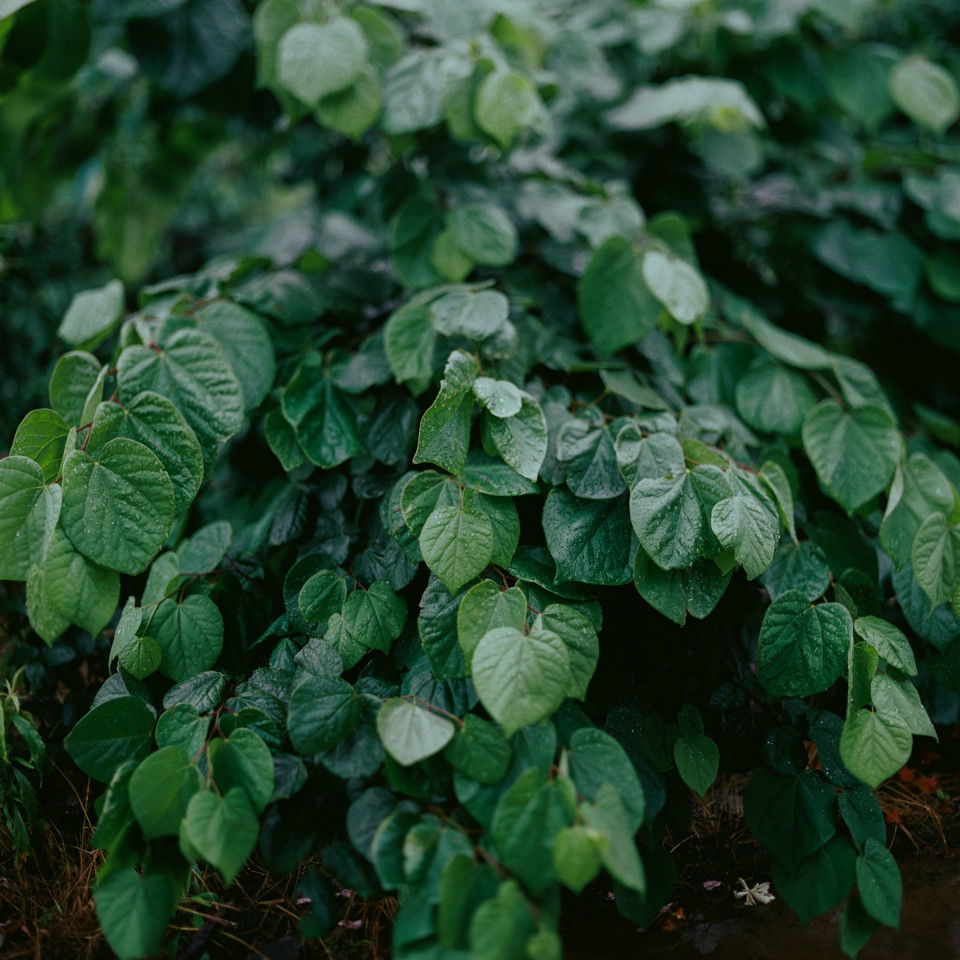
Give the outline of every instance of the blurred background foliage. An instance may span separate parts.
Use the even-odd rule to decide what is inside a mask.
[[[949,442],[960,441],[960,428],[930,412],[960,413],[953,367],[960,342],[960,143],[950,129],[960,63],[960,6],[948,0],[661,0],[657,3],[479,2],[451,5],[428,0],[394,0],[376,7],[388,65],[391,25],[414,13],[417,39],[483,61],[472,34],[484,22],[515,67],[533,76],[546,110],[546,151],[528,150],[527,166],[543,168],[555,204],[563,203],[564,163],[623,181],[649,215],[675,209],[696,226],[698,252],[706,271],[760,306],[776,322],[863,358]],[[0,308],[4,345],[0,360],[0,432],[9,437],[25,411],[39,404],[53,354],[53,330],[74,292],[116,275],[133,291],[146,282],[197,269],[213,256],[249,245],[275,221],[302,235],[340,173],[363,220],[362,172],[405,149],[376,128],[350,138],[310,122],[289,94],[269,87],[271,63],[254,55],[279,5],[227,0],[1,0],[0,16]],[[675,113],[669,102],[641,103],[644,87],[689,75],[730,79],[758,116],[734,102]],[[894,71],[935,94],[933,109],[892,95]],[[477,145],[466,143],[460,161],[468,168]],[[429,136],[418,147],[430,160]]]

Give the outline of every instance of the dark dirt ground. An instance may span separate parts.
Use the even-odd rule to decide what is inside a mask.
[[[569,902],[562,933],[567,957],[576,960],[663,956],[678,960],[706,956],[721,960],[775,960],[816,956],[821,960],[843,957],[839,944],[839,909],[803,927],[782,899],[749,908],[733,895],[741,876],[751,885],[770,879],[768,856],[751,837],[740,816],[741,777],[719,782],[698,805],[688,834],[668,840],[681,875],[672,901],[645,930],[619,916],[603,879]],[[37,842],[35,856],[22,862],[0,853],[0,956],[5,960],[104,960],[113,956],[99,932],[89,889],[101,856],[89,846],[95,785],[54,769],[45,778],[41,799],[49,825]],[[928,755],[925,763],[884,784],[879,794],[904,879],[904,901],[900,932],[883,927],[860,956],[865,960],[924,958],[931,950],[943,957],[960,956],[960,772],[942,775],[934,768],[960,770],[960,742],[955,731],[942,731],[943,754]],[[392,899],[372,903],[345,896],[340,926],[325,941],[301,941],[297,921],[305,907],[297,902],[298,874],[274,879],[254,862],[241,873],[233,887],[224,893],[212,870],[204,877],[211,891],[223,896],[222,903],[187,902],[173,923],[178,939],[170,955],[182,959],[256,958],[260,960],[376,960],[389,956],[390,922],[397,905]]]

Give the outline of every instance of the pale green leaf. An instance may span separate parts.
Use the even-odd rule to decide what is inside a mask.
[[[483,705],[509,736],[522,727],[548,718],[560,704],[571,684],[570,662],[566,646],[561,638],[548,630],[539,630],[524,634],[514,627],[495,627],[483,636],[473,652],[472,669],[474,684]]]
[[[675,256],[656,250],[649,250],[644,256],[642,262],[642,276],[649,290],[667,309],[678,322],[689,325],[695,322],[705,314],[710,307],[709,294],[705,282],[699,272],[687,262]]]
[[[456,731],[454,724],[448,719],[409,699],[395,698],[385,702],[377,714],[377,729],[384,747],[397,762],[405,766],[417,763],[439,752],[450,742]]]
[[[941,66],[918,54],[901,60],[890,74],[889,85],[890,94],[901,110],[917,123],[941,136],[960,116],[960,92],[953,76]]]
[[[112,280],[101,288],[80,292],[74,296],[57,332],[62,339],[82,352],[92,350],[108,336],[116,326],[123,314],[125,303],[124,285],[118,280]]]
[[[290,28],[281,38],[277,48],[276,77],[278,83],[312,108],[324,96],[344,89],[352,84],[366,66],[369,48],[366,37],[358,24],[347,17],[336,17],[324,24],[301,22]]]
[[[809,412],[804,422],[802,431],[804,446],[825,489],[850,513],[887,488],[891,480],[902,449],[902,440],[891,415],[879,406],[864,406],[847,412],[834,400],[824,400]]]
[[[222,798],[209,790],[195,793],[189,802],[184,823],[185,833],[190,843],[200,856],[219,870],[226,885],[232,884],[234,878],[254,850],[259,834],[259,826],[256,814],[245,791],[239,787],[233,787]]]
[[[491,521],[485,513],[475,508],[461,510],[454,506],[438,506],[429,516],[420,534],[420,544],[424,559],[429,569],[441,579],[453,594],[464,584],[481,573],[492,560],[494,548],[494,535]]]

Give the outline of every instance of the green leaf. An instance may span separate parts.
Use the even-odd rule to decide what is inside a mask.
[[[91,353],[78,351],[72,351],[61,356],[57,362],[50,380],[49,390],[50,406],[72,426],[82,427],[86,422],[82,419],[87,399],[100,379],[102,372],[101,364]]]
[[[440,385],[439,394],[423,416],[420,427],[418,444],[413,463],[432,462],[451,473],[458,473],[465,467],[474,399],[472,385],[478,374],[478,367],[476,359],[463,351],[453,351],[448,359]]]
[[[771,461],[767,461],[762,464],[759,475],[760,479],[775,500],[780,518],[793,540],[799,543],[796,532],[794,502],[793,493],[786,472],[780,464]]]
[[[805,376],[778,363],[769,361],[761,361],[754,364],[746,374],[738,380],[736,387],[736,408],[741,417],[751,428],[768,433],[795,436],[799,434],[806,416],[816,403],[816,395]]]
[[[210,718],[199,716],[197,708],[190,703],[182,702],[174,705],[162,713],[158,719],[155,734],[158,747],[172,746],[181,748],[190,757],[197,756],[205,744],[210,724]]]
[[[595,801],[605,783],[614,787],[619,797],[631,833],[639,829],[644,819],[645,800],[642,788],[633,764],[622,746],[610,735],[596,728],[585,727],[576,731],[571,738],[568,758],[570,775],[577,788],[577,792],[590,801]]]
[[[495,290],[461,290],[442,295],[429,306],[429,314],[432,325],[437,332],[446,336],[463,336],[476,341],[481,341],[498,333],[506,324],[509,314],[509,301],[505,295]]]
[[[543,629],[524,634],[512,627],[504,626],[489,630],[475,647],[472,660],[473,680],[480,700],[491,715],[503,728],[508,737],[525,725],[536,723],[549,717],[561,703],[571,683],[569,656],[563,640],[554,633]]]
[[[409,475],[401,489],[400,502],[401,514],[408,529],[415,537],[419,537],[424,525],[431,514],[438,506],[449,506],[460,503],[460,490],[455,485],[451,486],[450,479],[434,470],[427,470]]]
[[[734,469],[729,473],[734,479],[734,496],[721,501],[714,506],[711,515],[711,527],[723,548],[733,550],[736,559],[743,567],[748,579],[754,579],[766,570],[773,560],[779,540],[779,518],[774,504],[757,481]]]
[[[832,361],[831,354],[819,345],[797,335],[781,329],[770,322],[744,301],[732,302],[729,298],[724,305],[724,309],[730,318],[742,324],[755,341],[775,358],[795,367],[803,369],[818,370],[829,369]]]
[[[347,596],[346,578],[337,570],[321,570],[308,578],[301,588],[298,597],[298,605],[303,616],[309,621],[324,625],[334,613],[340,613]]]
[[[95,896],[96,914],[107,941],[119,960],[135,960],[156,953],[176,905],[176,898],[168,880],[164,875],[145,872],[141,875],[132,867],[118,867],[97,885]]]
[[[771,564],[762,576],[762,581],[773,601],[789,590],[799,591],[811,602],[825,595],[830,586],[830,569],[824,552],[810,540],[799,543],[782,539]]]
[[[644,256],[642,262],[642,275],[648,289],[667,309],[678,322],[689,325],[701,318],[709,310],[710,303],[708,290],[700,273],[688,263],[678,257],[656,250],[649,250]]]
[[[911,303],[923,272],[923,253],[905,234],[896,232],[880,232],[867,228],[859,231],[843,218],[834,218],[814,235],[811,245],[814,253],[828,267],[856,283],[863,284],[891,299],[902,309]],[[876,405],[886,409],[887,405],[885,401]]]
[[[220,520],[206,524],[179,545],[177,551],[181,576],[194,576],[215,572],[220,565],[233,539],[232,525],[228,521]]]
[[[690,737],[682,736],[675,740],[673,754],[678,771],[683,781],[702,798],[715,780],[718,772],[720,755],[718,746],[709,738],[701,733]]]
[[[136,636],[119,653],[119,665],[138,680],[142,680],[158,670],[162,661],[162,652],[156,640],[147,636]]]
[[[243,389],[234,372],[227,356],[215,339],[198,330],[184,329],[174,333],[161,350],[138,346],[127,347],[120,355],[118,362],[118,389],[120,402],[128,407],[141,392],[154,391],[172,401],[196,435],[204,452],[205,466],[211,466],[218,443],[224,442],[241,428],[244,414]]]
[[[350,669],[359,662],[369,649],[362,645],[349,630],[341,614],[337,613],[330,617],[324,637],[325,641],[332,646],[340,657],[345,670]]]
[[[496,418],[502,419],[514,416],[521,410],[524,392],[509,381],[496,380],[486,377],[478,377],[473,384],[473,392],[477,401]]]
[[[492,560],[494,547],[494,536],[492,524],[486,514],[474,507],[461,510],[454,506],[438,506],[429,516],[420,534],[420,544],[424,559],[429,569],[441,579],[451,593],[455,593],[463,585],[481,573]]]
[[[125,293],[123,284],[118,280],[112,280],[101,288],[80,292],[73,297],[57,331],[62,340],[82,351],[90,351],[106,339],[116,326],[123,314],[125,305]]]
[[[504,778],[513,756],[513,751],[500,729],[494,724],[469,712],[463,719],[463,725],[444,749],[444,757],[455,770],[483,784],[496,785]]]
[[[684,124],[700,122],[733,132],[742,132],[750,127],[764,127],[763,115],[742,84],[733,80],[710,77],[687,76],[671,80],[659,86],[640,86],[626,102],[604,115],[605,122],[618,129],[635,130],[649,129],[674,121]]]
[[[125,573],[138,574],[147,567],[166,541],[176,515],[176,504],[173,486],[161,461],[143,444],[122,437],[107,442],[94,457],[80,450],[71,452],[64,465],[62,523],[64,530],[77,549],[106,567]]]
[[[209,745],[208,754],[211,774],[220,793],[224,794],[235,787],[241,787],[246,792],[255,811],[261,814],[273,797],[274,789],[274,767],[270,750],[262,738],[252,729],[240,727],[233,730],[228,739],[216,739]]]
[[[609,500],[579,500],[565,489],[558,487],[551,490],[543,509],[543,528],[548,548],[557,565],[557,579],[584,583],[619,584],[629,582],[632,576],[631,561],[633,543],[626,497]]]
[[[516,881],[508,880],[501,883],[496,896],[487,900],[477,908],[470,923],[469,954],[472,960],[502,960],[506,958],[521,960],[524,956],[524,945],[536,929],[531,909]]]
[[[492,563],[505,568],[511,563],[518,544],[521,530],[519,515],[516,507],[511,499],[488,497],[466,489],[463,496],[464,509],[475,509],[485,514],[490,521],[494,538]]]
[[[588,826],[601,833],[608,841],[603,854],[603,863],[613,878],[636,892],[643,894],[646,889],[646,878],[630,826],[630,822],[619,795],[613,784],[605,783],[598,789],[594,805],[582,804],[580,810]]]
[[[388,654],[392,642],[399,636],[406,621],[406,602],[394,592],[386,580],[377,580],[366,590],[354,590],[343,605],[342,614],[346,627],[358,642]]]
[[[190,799],[203,786],[200,772],[181,747],[167,746],[146,757],[135,770],[129,784],[130,803],[146,840],[164,836],[177,836]]]
[[[484,580],[472,587],[463,597],[457,609],[456,620],[458,638],[469,668],[476,646],[487,632],[498,627],[511,627],[520,631],[526,620],[526,601],[522,592],[517,586],[503,590],[492,580]]]
[[[917,675],[917,669],[914,654],[909,641],[899,628],[885,620],[871,615],[854,619],[853,625],[855,633],[873,646],[881,657],[894,667],[910,675]]]
[[[141,600],[141,604],[154,604],[175,592],[180,585],[179,559],[174,551],[166,551],[156,558],[150,567],[146,585]]]
[[[878,656],[876,650],[867,643],[855,643],[850,648],[848,658],[848,692],[847,713],[848,717],[856,710],[861,707],[871,705],[871,683],[878,667]]]
[[[318,101],[314,109],[314,116],[319,124],[333,129],[356,141],[378,121],[383,109],[383,94],[378,74],[372,67],[367,66],[359,75],[350,87],[336,93],[326,95]]]
[[[850,513],[888,487],[902,449],[902,441],[892,417],[885,409],[875,406],[864,406],[846,413],[835,400],[825,400],[809,412],[803,426],[803,440],[806,451],[828,493]]]
[[[485,424],[492,444],[505,463],[526,479],[536,481],[548,449],[548,434],[546,418],[540,404],[526,393],[522,391],[520,412],[506,418],[489,417]]]
[[[122,696],[105,701],[83,716],[68,734],[64,742],[66,750],[81,769],[96,780],[108,782],[119,767],[129,760],[140,760],[148,754],[151,746],[154,724],[154,711],[141,700],[132,696]]]
[[[202,482],[204,469],[203,452],[197,437],[182,415],[170,400],[152,391],[144,391],[133,398],[126,407],[117,402],[104,402],[97,407],[91,431],[87,440],[86,451],[96,458],[106,443],[115,438],[126,438],[141,443],[157,456],[173,484],[176,513],[181,513],[194,499]]]
[[[432,372],[433,347],[437,339],[437,334],[431,321],[431,312],[428,305],[420,303],[409,303],[392,313],[385,326],[384,340],[387,357],[392,371],[398,383],[429,380]]]
[[[447,227],[455,243],[474,263],[484,266],[506,266],[512,263],[516,255],[517,243],[517,231],[507,214],[501,207],[487,203],[470,203],[456,206],[447,217]]]
[[[725,592],[731,578],[730,572],[724,575],[712,560],[696,560],[690,568],[664,571],[651,560],[642,547],[638,547],[634,558],[634,583],[638,592],[653,607],[669,619],[683,627],[688,612],[698,619],[703,619],[711,613]]]
[[[627,488],[620,471],[612,434],[600,417],[582,417],[567,422],[561,429],[557,439],[557,459],[570,490],[578,497],[586,499],[611,499],[625,492]]]
[[[887,395],[879,383],[876,376],[868,366],[850,357],[835,355],[831,359],[831,370],[836,378],[847,403],[854,408],[865,405],[876,405],[892,411]]]
[[[863,851],[866,840],[872,837],[878,842],[884,843],[886,838],[886,828],[884,814],[871,788],[864,783],[858,786],[846,789],[840,794],[838,800],[841,813],[858,850]]]
[[[26,457],[10,456],[0,460],[0,579],[26,580],[31,566],[41,559],[60,517],[62,497],[61,487],[57,485],[45,486],[43,470],[37,463]]]
[[[957,583],[957,559],[960,552],[960,527],[950,527],[947,517],[940,513],[932,513],[920,526],[912,546],[911,561],[916,579],[935,607],[952,598]]]
[[[578,308],[583,329],[601,355],[608,355],[642,339],[655,327],[661,312],[661,306],[647,287],[642,268],[643,258],[628,239],[620,237],[612,237],[594,252],[580,281],[577,293]]]
[[[811,604],[802,592],[790,589],[777,598],[766,611],[760,632],[758,652],[757,677],[768,692],[775,696],[807,696],[828,689],[843,672],[853,636],[852,620],[845,607],[837,603]]]
[[[303,676],[292,690],[288,708],[287,727],[291,742],[298,752],[308,755],[331,749],[348,738],[358,726],[361,714],[360,702],[352,686],[338,676]]]
[[[308,457],[297,439],[296,432],[292,425],[285,419],[280,409],[275,409],[268,412],[264,418],[264,435],[271,450],[277,458],[285,471],[289,473],[308,461]]]
[[[880,842],[873,838],[868,838],[865,844],[863,853],[857,858],[856,867],[857,884],[861,902],[866,912],[875,920],[899,930],[902,896],[902,882],[899,870],[892,853]]]
[[[160,646],[162,653],[161,673],[176,681],[181,681],[211,668],[219,657],[223,644],[224,628],[223,619],[215,603],[207,597],[195,594],[185,597],[181,603],[173,599],[165,599],[157,607],[146,628]]]
[[[880,925],[865,910],[859,897],[853,896],[848,900],[841,917],[840,930],[841,945],[845,954],[853,960],[873,936]]]
[[[789,869],[793,869],[807,856],[822,847],[836,833],[836,795],[833,787],[816,771],[808,770],[798,776],[781,776],[761,767],[754,771],[744,793],[744,812],[747,822],[757,839],[779,860]]]
[[[323,369],[320,354],[311,354],[299,367],[284,392],[282,399],[283,415],[295,429],[298,441],[311,461],[324,469],[329,469],[359,454],[363,449],[352,400],[334,384],[327,370]]]
[[[474,117],[478,125],[505,150],[509,150],[517,138],[536,123],[541,114],[542,106],[538,92],[531,82],[521,74],[504,72],[497,70],[487,75],[478,88],[474,105]]]
[[[298,23],[282,35],[277,48],[276,77],[278,83],[309,106],[315,106],[322,97],[349,87],[358,77],[366,66],[369,52],[368,42],[358,23],[348,17],[336,17],[324,24],[306,22]]]
[[[953,77],[947,70],[918,54],[901,60],[891,72],[889,82],[890,95],[903,112],[920,125],[940,136],[960,117],[960,92]]]
[[[486,863],[475,863],[472,856],[465,854],[457,854],[449,860],[444,869],[440,884],[440,899],[437,912],[437,934],[441,943],[449,950],[467,950],[469,946],[469,935],[470,923],[476,910],[484,903],[496,896],[499,881],[492,867]]]
[[[434,126],[443,120],[443,91],[447,62],[442,50],[414,49],[389,69],[384,80],[384,115],[380,125],[387,134],[406,134]]]
[[[276,374],[276,363],[273,345],[269,334],[263,322],[255,313],[236,303],[225,300],[218,300],[204,306],[194,314],[194,320],[199,324],[202,331],[216,340],[226,355],[242,387],[246,410],[252,410],[259,406],[272,388]]]
[[[28,457],[40,465],[43,470],[45,483],[52,483],[60,477],[60,470],[67,439],[71,429],[64,419],[55,411],[50,409],[38,409],[28,413],[17,429],[10,451],[10,455]]]
[[[802,924],[806,924],[814,917],[834,909],[845,899],[852,889],[855,877],[856,852],[846,837],[834,836],[823,846],[806,857],[792,870],[775,860],[773,864],[772,876],[776,890],[797,914]]]
[[[457,629],[457,616],[461,601],[467,591],[463,587],[456,594],[451,594],[440,579],[431,574],[420,602],[420,612],[417,625],[421,645],[437,680],[460,678],[467,675],[467,668],[463,653],[458,642]]]
[[[221,798],[211,791],[197,792],[189,801],[184,826],[186,836],[200,856],[219,870],[226,885],[231,885],[236,875],[253,852],[259,835],[259,826],[256,814],[245,791],[239,787],[233,787]]]
[[[189,703],[200,713],[211,711],[220,703],[226,684],[226,676],[216,671],[205,671],[178,683],[169,689],[163,699],[163,707],[168,710],[179,703]]]
[[[599,661],[599,642],[595,628],[588,618],[574,607],[560,604],[550,604],[538,616],[534,624],[534,629],[544,629],[559,636],[566,645],[570,663],[571,682],[566,696],[586,700],[588,687]]]
[[[875,789],[883,781],[897,772],[908,761],[912,747],[912,736],[906,721],[895,715],[887,715],[861,708],[846,720],[840,740],[840,752],[842,760],[851,773]]]
[[[479,451],[471,451],[468,455],[466,466],[456,479],[460,483],[472,488],[481,493],[495,497],[514,497],[534,494],[539,492],[539,488],[533,482],[522,476],[510,466]]]
[[[880,44],[857,44],[824,59],[826,87],[834,101],[851,117],[858,121],[870,131],[874,131],[895,110],[888,88],[890,75],[900,56],[899,50]]]
[[[710,520],[714,504],[731,495],[730,486],[724,472],[711,464],[675,475],[656,479],[643,478],[632,488],[630,498],[630,518],[640,544],[654,562],[664,570],[688,567],[708,550],[712,536]]]
[[[441,751],[454,737],[456,728],[450,720],[435,713],[411,699],[395,698],[385,702],[377,714],[377,729],[384,747],[395,760],[404,766],[415,764]]]
[[[602,860],[610,841],[600,831],[582,824],[578,824],[561,830],[555,839],[554,850],[554,865],[558,879],[576,894],[581,893],[582,889],[596,877],[602,866]]]
[[[543,891],[555,882],[553,848],[555,839],[561,830],[570,825],[573,818],[564,807],[554,782],[546,781],[541,770],[534,768],[523,773],[502,796],[496,808],[491,828],[491,833],[502,863],[523,881],[526,887],[536,894]]]
[[[917,688],[904,676],[895,674],[894,668],[889,668],[887,673],[878,673],[872,678],[871,689],[871,698],[877,713],[887,717],[897,717],[903,720],[912,733],[919,736],[927,736],[937,739],[937,734],[921,702]]]
[[[950,482],[940,468],[924,454],[916,453],[911,455],[905,464],[897,468],[890,490],[886,509],[879,533],[880,542],[898,570],[910,561],[912,545],[922,524],[931,514],[939,512],[949,517],[953,510],[954,495]]]

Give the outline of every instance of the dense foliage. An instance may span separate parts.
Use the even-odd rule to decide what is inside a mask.
[[[960,470],[955,367],[960,296],[957,52],[936,40],[959,14],[952,4],[624,2],[394,0],[384,4],[263,0],[250,15],[238,0],[47,3],[1,2],[4,216],[88,226],[96,256],[115,273],[73,297],[57,328],[68,349],[51,370],[48,403],[25,414],[0,465],[0,578],[21,582],[32,629],[53,648],[102,644],[114,671],[65,740],[75,764],[105,785],[94,844],[106,854],[95,891],[99,922],[120,958],[154,953],[198,862],[213,865],[228,885],[257,847],[270,871],[289,872],[320,845],[328,873],[365,896],[397,889],[396,958],[558,958],[561,888],[578,893],[606,870],[622,914],[646,924],[670,897],[676,872],[660,841],[724,770],[753,771],[743,799],[747,823],[772,856],[773,886],[804,920],[844,903],[841,945],[853,957],[881,923],[898,926],[901,886],[873,789],[907,762],[915,739],[956,718],[960,677]],[[23,848],[32,781],[17,770],[4,788],[6,823]],[[337,919],[333,887],[311,874],[305,934],[320,935]],[[10,689],[0,734],[25,737],[21,766],[38,767],[44,753]],[[208,263],[175,276],[177,237],[195,230]],[[38,681],[42,656],[27,643],[19,656]],[[23,344],[37,332],[27,321],[10,328]]]

